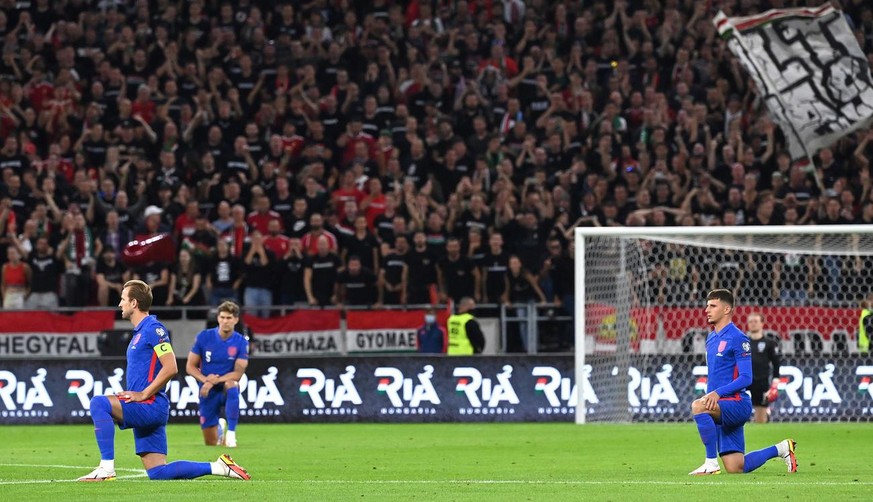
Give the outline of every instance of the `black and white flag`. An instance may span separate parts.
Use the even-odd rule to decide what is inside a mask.
[[[820,149],[829,146],[842,136],[870,125],[873,120],[873,83],[867,58],[860,48],[842,13],[828,4],[817,8],[806,8],[771,10],[755,16],[729,18],[721,12],[713,19],[719,33],[754,81],[774,120],[782,129],[788,140],[789,151],[794,161],[808,159]]]

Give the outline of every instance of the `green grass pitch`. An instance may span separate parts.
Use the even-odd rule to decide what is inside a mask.
[[[775,458],[753,474],[689,477],[686,473],[700,464],[704,453],[693,424],[570,425],[566,424],[329,424],[248,425],[243,422],[238,429],[239,447],[229,453],[254,476],[252,483],[212,477],[189,481],[148,482],[133,451],[131,431],[116,432],[116,463],[119,479],[108,483],[76,483],[71,481],[89,471],[99,460],[91,426],[2,426],[0,494],[7,501],[48,500],[191,500],[264,502],[274,500],[686,500],[870,500],[873,494],[868,452],[873,442],[873,428],[868,424],[749,424],[746,429],[747,449],[758,449],[790,436],[798,440],[799,473],[788,475],[784,462]],[[170,460],[215,460],[224,449],[203,446],[198,426],[176,424],[169,426]]]

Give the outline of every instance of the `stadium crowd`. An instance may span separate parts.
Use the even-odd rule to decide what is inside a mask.
[[[538,301],[572,306],[573,228],[579,225],[787,225],[873,222],[873,198],[868,160],[873,152],[873,131],[856,133],[819,152],[809,167],[791,165],[782,133],[771,122],[748,80],[710,22],[719,7],[731,16],[808,3],[788,0],[617,0],[347,1],[0,0],[0,172],[0,251],[4,308],[115,305],[126,278],[141,278],[153,286],[156,306],[214,305],[224,298],[239,298],[249,310],[274,304],[347,305],[420,304],[472,296],[482,303]],[[164,234],[173,236],[173,259],[125,265],[126,243]],[[864,50],[873,62],[873,6],[863,0],[844,0],[841,5]]]

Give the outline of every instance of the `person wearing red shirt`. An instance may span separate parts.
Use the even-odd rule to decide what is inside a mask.
[[[364,192],[358,189],[355,180],[355,173],[350,169],[343,172],[341,176],[339,187],[331,193],[331,201],[338,219],[341,221],[345,218],[345,205],[346,201],[354,201],[358,208],[366,195]]]
[[[265,235],[268,233],[268,226],[270,222],[274,220],[278,222],[281,230],[283,225],[281,217],[279,213],[270,209],[270,198],[264,195],[256,197],[254,203],[255,211],[249,213],[246,221],[251,231],[258,231]],[[283,254],[277,255],[282,256]]]
[[[281,221],[273,219],[269,221],[267,228],[269,229],[263,241],[263,247],[278,257],[284,257],[290,249],[290,238],[287,236],[281,233]]]
[[[370,231],[375,233],[375,229],[374,225],[376,217],[385,213],[386,207],[386,199],[385,195],[382,191],[382,184],[380,178],[370,178],[368,181],[368,186],[369,194],[361,201],[360,209],[366,217],[368,227]]]
[[[345,132],[337,140],[337,146],[343,149],[341,165],[346,167],[350,162],[356,158],[356,148],[357,144],[362,143],[366,144],[369,158],[376,158],[376,139],[362,130],[362,121],[360,115],[353,115],[350,119]]]
[[[199,205],[196,200],[189,200],[185,206],[185,212],[179,215],[175,220],[173,232],[176,242],[181,242],[183,238],[191,236],[196,231],[196,221],[200,214]]]
[[[323,216],[319,213],[313,213],[310,217],[310,230],[301,238],[301,243],[304,253],[309,256],[314,256],[318,251],[317,244],[320,236],[324,236],[328,244],[329,251],[336,253],[338,250],[338,244],[336,236],[332,233],[324,229],[324,221]]]

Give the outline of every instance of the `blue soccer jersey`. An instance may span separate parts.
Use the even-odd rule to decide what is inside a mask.
[[[248,360],[248,342],[243,335],[235,331],[225,340],[221,338],[218,327],[204,330],[199,333],[193,346],[191,352],[201,357],[201,372],[205,375],[215,374],[224,375],[233,371],[237,359]]]
[[[170,342],[168,330],[154,315],[149,315],[140,322],[134,330],[133,336],[127,350],[127,390],[139,392],[144,391],[155,378],[163,367],[159,359],[162,355],[173,352]],[[166,398],[165,392],[162,388],[156,395]]]
[[[750,398],[745,389],[752,381],[751,346],[749,339],[734,323],[730,323],[719,332],[714,331],[709,334],[706,341],[708,376],[707,392],[715,391],[722,399],[737,400]]]

